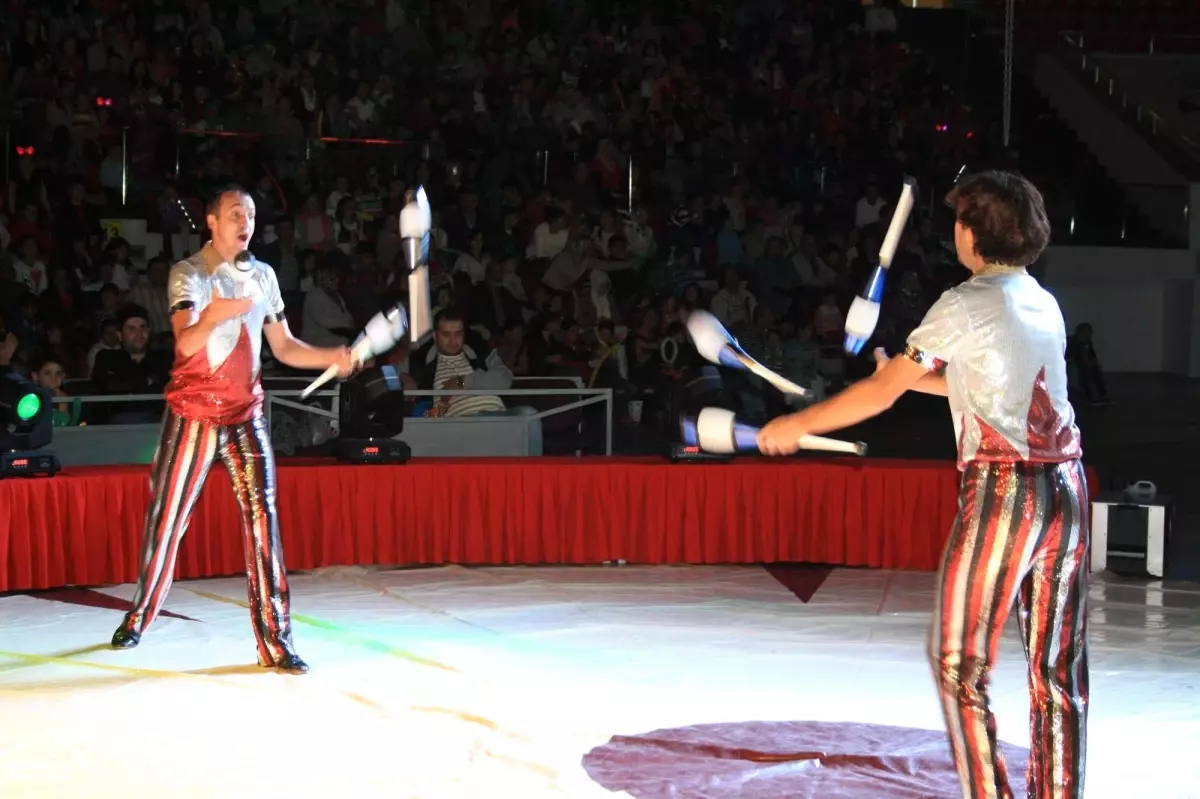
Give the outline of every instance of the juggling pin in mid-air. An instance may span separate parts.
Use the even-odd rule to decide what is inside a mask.
[[[685,417],[681,419],[681,438],[684,446],[694,446],[713,454],[727,455],[760,451],[756,438],[761,429],[738,421],[733,412],[721,408],[709,407],[702,410],[695,418]],[[866,445],[861,442],[852,442],[815,436],[804,436],[799,443],[801,449],[844,453],[862,456],[866,454]]]
[[[415,345],[432,331],[432,317],[429,270],[428,266],[432,217],[431,209],[423,186],[419,186],[414,190],[409,190],[406,204],[400,214],[399,225],[406,261],[409,271],[408,284],[409,294],[410,340]]]
[[[808,390],[782,377],[758,362],[744,351],[737,341],[711,313],[704,311],[695,311],[688,317],[687,328],[694,345],[701,356],[710,362],[718,365],[750,372],[773,385],[783,393],[804,396],[808,394]]]
[[[393,348],[403,337],[407,327],[407,316],[402,306],[397,305],[386,311],[376,314],[366,325],[363,332],[353,346],[351,352],[354,363],[360,365],[375,356],[385,353]],[[337,375],[337,366],[331,366],[302,392],[301,399],[306,398]]]
[[[860,295],[856,296],[846,316],[844,350],[850,354],[857,355],[873,334],[879,318],[881,300],[886,282],[886,277],[914,203],[916,180],[906,176],[900,198],[896,205],[890,224],[879,251],[879,261]]]

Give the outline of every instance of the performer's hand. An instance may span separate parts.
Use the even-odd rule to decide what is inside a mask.
[[[799,414],[791,414],[776,418],[761,429],[757,436],[757,441],[760,451],[764,454],[774,456],[792,454],[799,450],[799,441],[807,433],[802,427]]]
[[[234,299],[217,297],[213,299],[205,308],[203,312],[207,319],[216,324],[236,318],[249,312],[252,308],[254,303],[253,299],[247,298]]]
[[[875,370],[877,372],[881,371],[890,362],[890,358],[882,346],[874,349],[874,358],[876,363]]]
[[[334,357],[331,364],[337,366],[338,378],[347,378],[357,371],[359,364],[356,363],[350,348],[346,347],[339,347],[334,350]]]

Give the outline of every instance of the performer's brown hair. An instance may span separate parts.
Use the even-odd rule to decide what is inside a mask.
[[[963,177],[947,195],[946,204],[955,210],[957,218],[975,237],[976,251],[985,263],[1026,266],[1037,260],[1050,241],[1050,227],[1041,193],[1029,180],[1014,172],[986,171]]]

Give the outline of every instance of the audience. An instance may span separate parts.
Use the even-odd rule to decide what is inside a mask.
[[[0,201],[0,340],[0,364],[30,373],[50,362],[102,393],[159,392],[170,366],[171,335],[164,294],[170,264],[185,255],[207,193],[234,178],[254,193],[259,217],[253,251],[275,268],[298,335],[316,345],[349,344],[373,312],[405,298],[408,277],[395,222],[407,188],[424,184],[435,210],[430,267],[439,327],[430,346],[388,355],[421,387],[508,388],[514,375],[569,376],[606,388],[660,420],[698,368],[682,325],[691,311],[707,307],[752,349],[791,378],[820,392],[842,373],[840,339],[845,310],[872,267],[902,173],[914,174],[930,192],[988,140],[948,135],[935,120],[968,114],[955,77],[957,52],[927,52],[903,40],[905,9],[888,2],[888,18],[867,14],[859,1],[596,11],[575,3],[534,9],[520,0],[453,0],[416,11],[389,0],[302,0],[230,8],[201,1],[167,9],[133,4],[70,6],[61,17],[27,3],[8,22],[11,45],[0,93],[22,111],[14,143],[23,147]],[[896,310],[877,344],[901,338],[949,281],[936,206],[921,200],[884,300]],[[501,397],[480,395],[439,400],[429,412],[449,416],[504,411]],[[106,219],[143,219],[164,245],[155,253],[101,227]],[[745,411],[769,415],[785,408],[769,386],[737,383]]]

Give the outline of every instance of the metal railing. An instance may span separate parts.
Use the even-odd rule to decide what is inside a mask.
[[[405,397],[445,397],[468,396],[525,397],[581,397],[574,401],[536,412],[529,417],[543,420],[566,412],[600,404],[605,406],[605,455],[612,455],[613,419],[613,393],[611,389],[583,388],[578,378],[559,378],[569,381],[579,381],[576,387],[559,389],[553,388],[482,390],[405,390]],[[332,410],[310,403],[299,402],[302,389],[265,391],[264,413],[270,426],[272,407],[277,406],[336,420],[338,416],[339,391],[333,390],[314,392],[307,400],[319,398],[331,400]],[[128,404],[166,401],[162,394],[146,395],[85,395],[63,398],[63,402],[79,402],[83,404]],[[293,378],[270,378],[271,383]],[[530,380],[553,380],[557,378],[526,378]],[[308,378],[295,378],[299,382],[308,383]],[[498,420],[510,417],[494,417]],[[455,419],[472,417],[449,417]],[[481,422],[488,417],[480,417]]]
[[[1156,149],[1190,180],[1200,179],[1200,142],[1167,119],[1143,100],[1137,97],[1102,60],[1097,53],[1085,48],[1085,36],[1079,32],[1065,31],[1060,34],[1060,42],[1066,51],[1067,63],[1083,77],[1085,84],[1091,85],[1095,93],[1102,98],[1111,109],[1154,145]]]
[[[1095,53],[1110,53],[1126,55],[1142,54],[1147,55],[1195,55],[1200,52],[1200,35],[1157,33],[1145,31],[1111,30],[1086,32],[1075,30],[1060,31],[1060,36],[1068,36],[1079,42],[1081,47],[1085,41],[1089,50]]]

